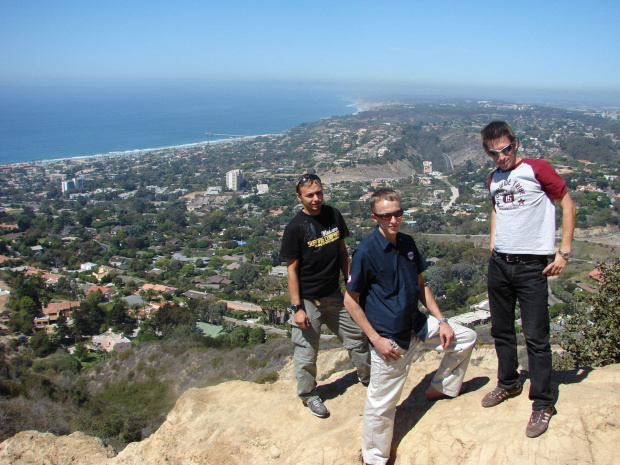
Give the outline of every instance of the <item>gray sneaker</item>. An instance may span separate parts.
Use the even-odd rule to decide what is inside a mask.
[[[305,404],[310,410],[312,414],[320,418],[325,418],[329,417],[330,413],[326,406],[325,406],[320,398],[316,398],[315,400],[309,401]]]

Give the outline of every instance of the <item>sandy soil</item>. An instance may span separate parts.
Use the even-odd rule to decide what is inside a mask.
[[[372,181],[384,179],[398,179],[410,176],[417,172],[410,163],[406,161],[398,161],[398,162],[382,165],[365,165],[359,164],[355,167],[337,169],[318,173],[324,183],[335,183],[345,181]]]

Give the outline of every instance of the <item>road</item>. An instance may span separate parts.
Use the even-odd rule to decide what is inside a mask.
[[[455,202],[459,195],[459,191],[458,188],[450,184],[447,181],[443,180],[448,183],[450,187],[452,193],[450,201],[444,206],[443,207],[443,211],[446,212],[450,209]]]

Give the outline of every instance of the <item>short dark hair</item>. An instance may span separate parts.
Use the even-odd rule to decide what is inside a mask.
[[[310,182],[310,185],[315,184],[313,183],[318,182],[321,186],[322,188],[322,182],[320,178],[315,174],[310,173],[306,173],[301,176],[298,179],[296,186],[296,191],[299,195],[300,190],[300,186],[307,183],[308,182]]]
[[[378,202],[382,200],[395,201],[401,201],[399,193],[392,189],[383,188],[378,190],[373,193],[370,199],[370,206],[373,213],[375,212],[375,206]]]
[[[512,143],[516,138],[514,131],[510,124],[503,121],[494,121],[485,126],[481,131],[481,135],[483,144],[487,141],[498,139],[507,136]]]

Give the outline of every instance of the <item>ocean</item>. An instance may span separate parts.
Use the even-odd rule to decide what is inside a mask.
[[[278,133],[305,122],[312,122],[326,117],[355,113],[357,109],[353,101],[344,96],[344,92],[336,87],[287,83],[194,83],[188,84],[0,85],[0,165],[64,158],[96,155],[176,146],[248,136]]]

